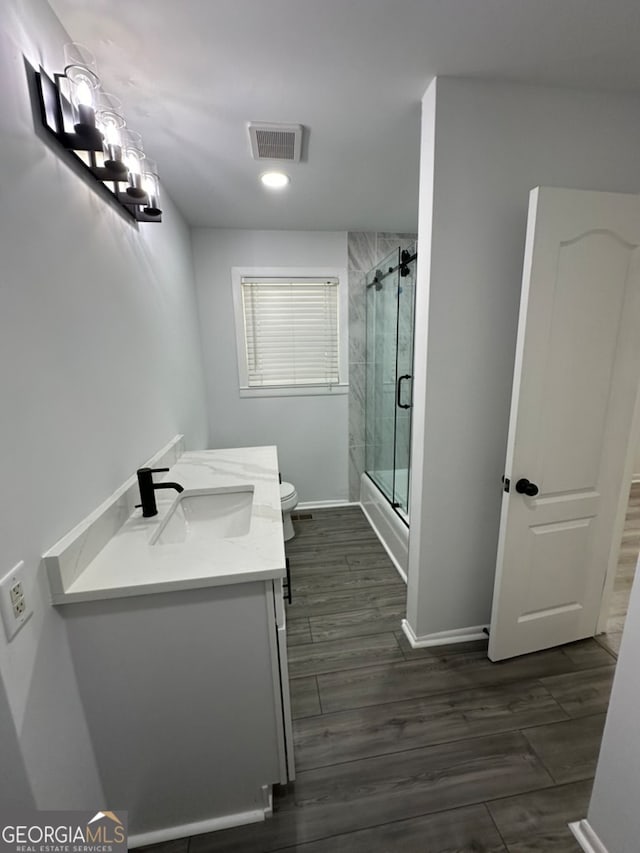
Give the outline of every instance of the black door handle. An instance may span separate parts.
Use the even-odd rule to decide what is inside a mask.
[[[399,377],[397,381],[397,406],[400,408],[407,409],[411,408],[411,404],[403,404],[401,401],[401,396],[402,384],[403,380],[408,380],[412,378],[411,374],[406,374]]]
[[[515,486],[516,491],[521,494],[524,494],[530,497],[536,496],[539,492],[538,486],[534,483],[525,478],[521,478],[523,479],[518,480]]]

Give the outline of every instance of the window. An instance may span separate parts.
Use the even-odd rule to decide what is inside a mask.
[[[346,367],[341,336],[341,318],[344,314],[341,304],[344,299],[339,271],[329,271],[324,275],[311,275],[312,271],[282,270],[277,275],[274,270],[255,272],[234,267],[233,277],[237,332],[240,387],[242,396],[290,394],[345,393],[341,378]]]

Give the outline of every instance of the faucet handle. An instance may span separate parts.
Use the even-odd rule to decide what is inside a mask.
[[[137,474],[149,475],[154,473],[158,473],[167,472],[170,470],[168,467],[160,468],[154,468],[145,467],[137,469]]]

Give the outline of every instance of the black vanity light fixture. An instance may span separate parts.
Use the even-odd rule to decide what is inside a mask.
[[[144,152],[141,135],[127,127],[118,97],[102,91],[94,57],[85,47],[73,42],[64,47],[65,66],[64,73],[55,73],[52,80],[41,66],[38,72],[33,70],[43,126],[102,186],[134,220],[141,222],[161,222],[160,187],[157,166]]]

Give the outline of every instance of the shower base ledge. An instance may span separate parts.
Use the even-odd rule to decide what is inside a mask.
[[[360,485],[360,503],[364,513],[383,546],[389,555],[403,581],[407,583],[409,527],[397,514],[384,496],[372,481],[366,474],[362,474]]]

